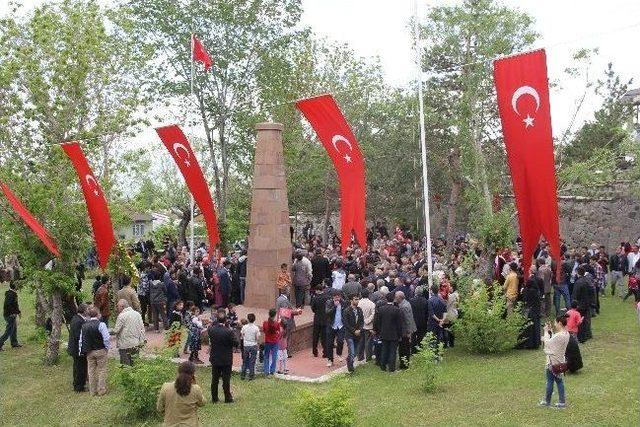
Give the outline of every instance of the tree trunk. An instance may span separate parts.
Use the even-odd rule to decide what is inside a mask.
[[[182,217],[180,220],[178,227],[178,244],[180,247],[184,246],[188,246],[187,242],[186,233],[187,228],[191,220],[191,216],[189,211],[184,211],[183,209],[182,213]]]
[[[54,291],[52,298],[52,309],[51,314],[52,330],[47,342],[44,363],[48,366],[54,365],[58,362],[61,332],[61,328],[63,321],[63,317],[62,296],[61,291]]]
[[[41,288],[38,285],[35,289],[35,318],[34,320],[37,327],[44,328],[45,326],[47,315],[49,313],[50,309],[49,305],[45,297]]]
[[[450,253],[454,245],[455,235],[455,228],[457,217],[457,210],[458,200],[462,184],[461,173],[461,155],[459,147],[451,149],[448,159],[452,184],[449,200],[447,216],[446,235],[447,252]]]

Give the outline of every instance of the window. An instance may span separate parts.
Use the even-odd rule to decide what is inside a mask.
[[[145,233],[145,224],[143,223],[134,223],[133,226],[133,235],[136,236],[143,236]]]

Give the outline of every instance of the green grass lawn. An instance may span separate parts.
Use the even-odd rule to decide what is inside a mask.
[[[501,356],[484,357],[469,355],[456,348],[446,352],[442,373],[442,385],[437,393],[428,395],[421,392],[411,371],[387,374],[371,366],[359,367],[355,375],[347,380],[352,386],[358,426],[464,425],[635,426],[640,425],[640,343],[637,320],[631,302],[622,303],[619,298],[606,297],[602,303],[602,315],[593,320],[594,339],[581,347],[585,368],[578,374],[565,379],[569,409],[560,410],[536,407],[544,391],[544,357],[541,351],[513,351]],[[132,425],[119,416],[119,391],[111,384],[108,396],[93,399],[86,393],[79,395],[71,392],[71,359],[64,353],[58,366],[45,368],[41,363],[42,347],[28,340],[34,331],[31,320],[33,313],[31,296],[23,291],[20,299],[24,315],[19,326],[19,338],[26,347],[12,351],[8,342],[0,356],[0,425]],[[315,391],[327,390],[332,384],[308,385],[272,379],[259,379],[249,383],[241,382],[235,374],[232,383],[235,401],[234,405],[208,404],[199,412],[203,425],[264,426],[284,426],[297,424],[290,405],[305,388]],[[198,372],[198,379],[209,396],[210,370],[202,368]],[[109,368],[112,373],[117,367],[116,361],[111,361]],[[5,283],[0,290],[0,304],[4,297]],[[147,425],[155,425],[159,420],[148,420]]]

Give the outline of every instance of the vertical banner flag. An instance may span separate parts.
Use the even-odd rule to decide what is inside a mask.
[[[38,221],[24,206],[21,202],[5,183],[0,182],[0,188],[16,213],[22,218],[25,223],[36,235],[50,252],[56,257],[60,257],[59,251],[55,242],[48,232]]]
[[[522,240],[525,274],[527,278],[533,255],[541,235],[549,242],[552,254],[560,271],[559,211],[558,206],[550,111],[549,91],[546,64],[546,54],[543,49],[531,52],[517,55],[494,61],[494,78],[497,94],[498,105],[511,174]]]
[[[86,203],[93,230],[100,267],[105,269],[115,241],[114,233],[106,198],[86,159],[80,146],[77,142],[66,143],[61,145],[63,149],[71,161],[77,173]]]
[[[192,60],[202,63],[206,72],[212,65],[212,61],[208,53],[205,49],[201,41],[194,35],[192,35]]]
[[[172,156],[184,178],[188,188],[193,196],[203,215],[209,236],[210,244],[210,254],[214,254],[215,248],[219,241],[219,234],[215,210],[209,187],[207,183],[194,153],[189,143],[180,128],[176,125],[171,125],[155,129],[165,146]]]
[[[364,159],[357,141],[333,97],[329,94],[301,100],[296,102],[297,107],[311,124],[331,159],[337,172],[340,189],[342,250],[343,254],[350,243],[353,231],[358,242],[362,247],[366,247],[366,225],[365,221],[366,209],[365,174]]]

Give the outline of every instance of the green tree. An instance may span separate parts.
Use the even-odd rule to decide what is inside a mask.
[[[34,236],[11,215],[2,215],[2,251],[19,253],[35,291],[40,321],[44,321],[43,311],[49,311],[53,326],[46,350],[45,363],[52,364],[58,360],[62,306],[73,294],[74,263],[83,257],[91,243],[87,215],[75,173],[66,157],[57,144],[64,140],[85,139],[82,147],[90,159],[102,158],[96,169],[102,173],[103,186],[109,191],[108,173],[110,158],[107,142],[115,135],[126,134],[137,122],[136,111],[145,102],[144,89],[137,80],[145,58],[129,48],[130,23],[120,9],[108,9],[91,0],[60,0],[41,6],[29,13],[17,13],[0,21],[0,94],[3,100],[0,115],[3,130],[0,134],[0,179],[8,182],[36,217],[42,221],[57,241],[62,255],[53,272],[42,271],[42,267],[51,257]]]

